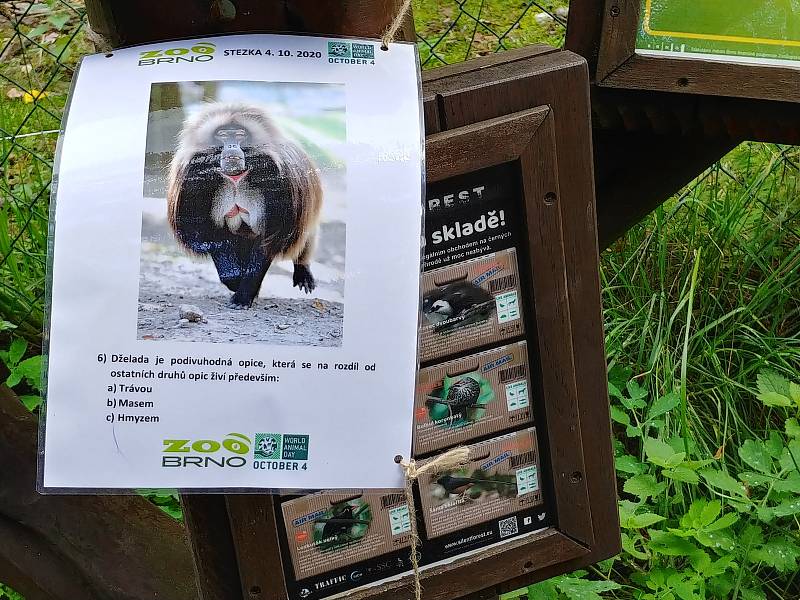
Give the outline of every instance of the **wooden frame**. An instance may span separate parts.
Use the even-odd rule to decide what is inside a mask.
[[[659,91],[796,102],[800,99],[800,64],[797,68],[769,65],[748,64],[693,58],[680,58],[647,56],[636,53],[636,40],[641,11],[641,0],[605,0],[600,44],[597,59],[597,84],[601,86]]]
[[[535,326],[528,330],[528,344],[537,344],[541,362],[538,384],[544,402],[551,482],[557,515],[555,526],[431,565],[422,571],[425,598],[442,600],[480,592],[488,596],[513,589],[605,559],[617,553],[620,546],[603,343],[591,147],[587,69],[582,57],[539,46],[482,61],[482,69],[465,69],[461,65],[437,70],[424,76],[428,181],[433,182],[506,162],[519,163],[528,230],[530,271],[535,307]],[[286,589],[280,555],[278,506],[276,498],[260,495],[230,495],[223,498],[183,497],[203,599],[240,597],[255,600],[284,600]],[[357,599],[406,600],[411,586],[411,574],[347,593]]]

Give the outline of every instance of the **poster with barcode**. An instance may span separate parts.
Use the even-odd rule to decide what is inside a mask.
[[[299,36],[241,35],[162,43],[85,57],[75,77],[59,145],[50,250],[46,412],[39,487],[48,492],[134,488],[243,489],[401,488],[402,473],[393,460],[396,455],[410,456],[420,294],[423,158],[418,61],[414,44],[394,44],[382,51],[380,41]]]

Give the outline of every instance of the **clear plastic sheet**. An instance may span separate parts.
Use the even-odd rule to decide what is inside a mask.
[[[75,76],[59,142],[51,206],[47,300],[45,398],[40,437],[40,493],[130,493],[140,489],[180,489],[181,493],[292,492],[336,488],[387,489],[403,486],[402,472],[392,459],[409,455],[415,382],[424,185],[424,145],[418,60],[414,44],[393,44],[384,52],[379,41],[302,36],[240,35],[153,44],[84,58]]]

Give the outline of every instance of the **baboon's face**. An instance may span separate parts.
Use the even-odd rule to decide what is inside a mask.
[[[211,131],[208,146],[213,152],[214,157],[219,156],[218,172],[222,175],[223,184],[214,195],[212,205],[212,218],[217,225],[235,234],[248,237],[260,234],[263,228],[264,210],[263,195],[248,182],[253,178],[252,173],[260,168],[256,163],[253,152],[253,134],[241,118],[235,118],[216,127]]]

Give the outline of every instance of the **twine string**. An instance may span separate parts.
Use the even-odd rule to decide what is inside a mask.
[[[394,41],[396,35],[403,23],[411,8],[412,0],[404,0],[397,13],[389,26],[385,31],[381,39],[382,43],[382,49],[387,50],[390,43]]]
[[[405,473],[405,497],[408,508],[411,528],[411,544],[410,555],[414,578],[415,600],[422,600],[422,589],[420,580],[418,550],[420,541],[419,539],[413,491],[413,482],[423,475],[428,474],[434,475],[460,467],[469,462],[469,448],[461,446],[448,451],[419,466],[414,459],[403,460],[399,463]]]

